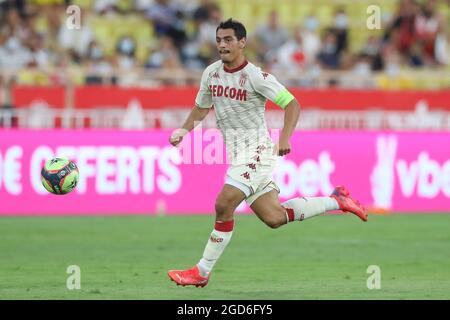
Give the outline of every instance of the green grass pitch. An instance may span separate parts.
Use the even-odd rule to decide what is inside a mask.
[[[210,282],[205,288],[177,287],[167,276],[167,269],[190,267],[198,261],[213,225],[213,216],[128,216],[104,217],[0,217],[0,299],[297,299],[450,299],[450,215],[414,215],[369,216],[369,223],[364,223],[352,215],[330,215],[293,223],[276,230],[269,229],[253,215],[238,215],[232,240],[214,269]],[[68,265],[78,265],[81,270],[81,290],[68,290],[66,286]],[[368,276],[367,267],[375,264],[381,268],[381,289],[368,289],[366,284]]]

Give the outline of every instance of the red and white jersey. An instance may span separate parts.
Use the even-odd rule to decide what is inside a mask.
[[[263,71],[258,67],[247,61],[239,67],[230,70],[226,68],[220,59],[206,68],[202,76],[200,88],[195,101],[196,105],[201,108],[210,108],[214,106],[217,124],[221,131],[226,145],[229,158],[233,164],[243,164],[251,157],[258,146],[264,145],[263,149],[269,152],[274,148],[266,126],[264,114],[267,99],[279,104],[276,98],[282,96],[283,92],[287,92],[286,88],[272,75]],[[284,108],[285,104],[280,106]]]

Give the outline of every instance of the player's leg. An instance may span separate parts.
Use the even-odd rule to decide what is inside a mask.
[[[281,204],[286,209],[290,221],[303,220],[330,211],[339,210],[345,212],[349,212],[359,217],[363,221],[367,221],[368,218],[366,209],[356,200],[351,197],[349,192],[344,186],[337,186],[329,197],[305,197],[293,198]]]
[[[246,194],[240,188],[240,186],[236,186],[226,183],[219,194],[216,199],[215,206],[216,221],[229,221],[234,219],[234,212],[241,202],[246,198]]]
[[[215,208],[216,214],[215,225],[206,245],[202,257],[197,265],[190,269],[186,270],[173,270],[168,273],[169,277],[179,285],[186,285],[205,286],[208,282],[210,273],[212,269],[231,239],[234,225],[234,212],[237,207],[246,197],[246,190],[242,191],[235,186],[226,183],[216,199]]]
[[[287,215],[286,210],[280,203],[278,197],[278,191],[273,189],[272,190],[262,195],[255,200],[250,206],[258,218],[265,223],[268,227],[273,228],[277,228],[287,223]]]
[[[352,199],[349,194],[348,190],[343,187],[337,186],[330,197],[308,197],[294,198],[282,203],[279,202],[277,190],[271,190],[263,194],[251,203],[251,207],[255,214],[271,228],[276,228],[291,221],[301,221],[330,211],[339,210],[352,213],[358,216],[362,221],[367,221],[367,214],[365,209],[360,205],[358,201]]]
[[[217,197],[215,205],[216,216],[215,225],[204,250],[203,256],[197,265],[200,273],[204,277],[208,277],[212,269],[231,239],[234,226],[234,212],[238,206],[246,197],[245,193],[236,187],[228,184],[225,184],[222,190]]]
[[[271,190],[257,198],[250,206],[257,216],[271,228],[277,228],[289,222],[297,220],[300,221],[322,214],[328,211],[339,210],[338,202],[331,197],[314,197],[308,198],[304,197],[291,199],[281,204],[278,198],[278,192],[275,190]]]

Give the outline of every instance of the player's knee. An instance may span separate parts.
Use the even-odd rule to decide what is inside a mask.
[[[263,220],[268,227],[275,229],[280,227],[287,223],[285,214],[284,209],[280,207],[281,208],[273,208],[271,211],[271,215]]]
[[[286,219],[283,219],[279,217],[272,217],[268,219],[267,219],[264,221],[267,226],[273,229],[276,229],[280,227],[286,223]]]
[[[283,224],[280,224],[277,220],[273,220],[272,219],[264,221],[267,226],[272,229],[276,229],[280,227]]]
[[[226,221],[232,218],[233,213],[230,209],[229,206],[229,202],[225,200],[221,199],[217,199],[215,205],[216,216],[218,220]]]

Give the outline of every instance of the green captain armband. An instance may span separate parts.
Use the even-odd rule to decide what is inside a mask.
[[[285,109],[288,104],[294,99],[294,96],[286,89],[284,89],[278,94],[274,100],[274,103],[281,107],[283,109]]]

